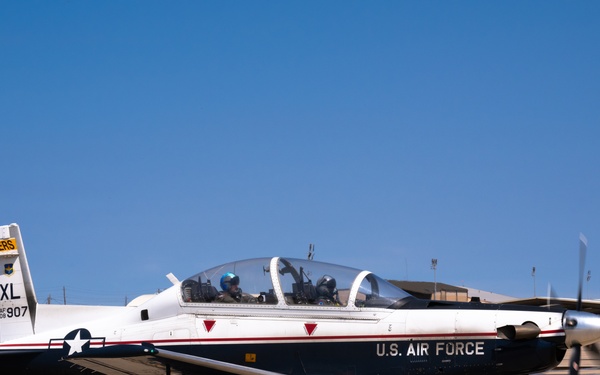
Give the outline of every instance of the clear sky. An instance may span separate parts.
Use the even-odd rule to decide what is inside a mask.
[[[368,269],[388,279],[434,281],[431,259],[438,258],[437,281],[521,297],[545,294],[549,282],[561,297],[576,297],[578,270],[578,238],[581,231],[590,240],[586,268],[593,277],[583,285],[585,298],[600,298],[600,21],[600,2],[363,2],[345,1],[305,2],[5,1],[0,3],[0,125],[3,174],[0,224],[20,224],[39,300],[61,303],[63,285],[70,303],[122,304],[125,300],[171,286],[165,275],[171,271],[181,280],[199,271],[232,260],[275,255],[305,258],[310,243],[315,243],[315,259]]]

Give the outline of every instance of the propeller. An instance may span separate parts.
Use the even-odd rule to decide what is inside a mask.
[[[585,262],[587,247],[587,238],[580,232],[579,241],[579,279],[577,303],[576,311],[580,312],[582,308],[582,292]],[[580,366],[581,354],[581,343],[577,342],[572,347],[573,351],[569,365],[569,375],[578,375]],[[566,325],[577,325],[577,319],[570,319],[566,320]]]
[[[579,373],[579,367],[581,356],[581,345],[576,345],[578,346],[572,347],[573,351],[572,355],[570,359],[569,370],[569,374],[572,375],[578,375]]]
[[[556,292],[550,283],[548,285],[546,301],[546,307],[547,307],[549,311],[551,307],[557,304],[558,297]]]

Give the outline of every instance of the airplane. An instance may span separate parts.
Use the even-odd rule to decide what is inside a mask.
[[[558,366],[569,348],[574,348],[569,374],[578,374],[581,347],[600,341],[600,315],[552,306],[547,307],[426,300],[417,299],[372,272],[313,260],[283,257],[259,258],[231,262],[207,269],[181,281],[172,274],[167,275],[173,286],[157,294],[137,297],[126,306],[55,305],[38,303],[19,226],[12,224],[0,226],[0,259],[4,270],[0,277],[0,368],[3,374],[208,374],[270,375],[281,374],[529,374],[542,372]],[[580,238],[580,254],[584,258],[587,242]]]

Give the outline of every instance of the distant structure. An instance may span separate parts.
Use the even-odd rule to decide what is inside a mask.
[[[435,300],[447,301],[466,302],[470,302],[468,289],[438,282],[429,282],[407,281],[387,280],[392,284],[404,290],[417,298]]]

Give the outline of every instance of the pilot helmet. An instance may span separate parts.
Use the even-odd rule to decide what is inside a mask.
[[[318,279],[316,288],[319,295],[332,297],[335,294],[336,290],[336,280],[332,277],[328,275],[324,275]]]
[[[239,285],[239,276],[238,276],[231,272],[226,272],[228,273],[223,274],[220,280],[220,285],[223,291],[228,291],[231,285]]]

